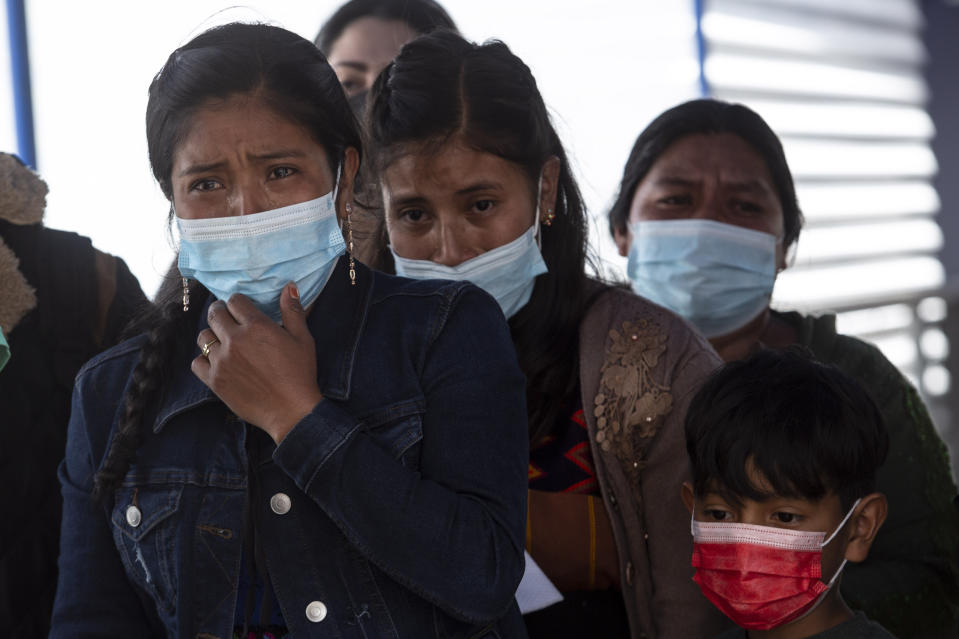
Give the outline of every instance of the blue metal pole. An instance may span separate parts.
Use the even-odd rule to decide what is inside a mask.
[[[702,28],[702,21],[704,9],[704,0],[693,0],[696,24],[696,42],[698,62],[698,69],[699,73],[698,77],[700,94],[701,97],[709,97],[709,86],[706,77],[704,65],[706,52],[705,41]]]
[[[36,169],[37,163],[35,146],[32,98],[24,0],[7,0],[7,17],[10,47],[10,52],[18,150],[18,155],[25,164]]]

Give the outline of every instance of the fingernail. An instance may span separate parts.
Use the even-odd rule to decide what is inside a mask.
[[[292,297],[296,300],[300,299],[298,288],[295,284],[291,284],[290,292]]]

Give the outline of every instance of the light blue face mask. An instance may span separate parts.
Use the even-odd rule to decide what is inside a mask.
[[[637,294],[671,310],[689,321],[708,339],[728,334],[745,325],[766,309],[770,300],[776,276],[776,236],[710,220],[683,219],[662,221],[644,221],[631,226],[633,243],[628,256],[627,271],[633,289]]]
[[[335,209],[334,192],[316,199],[256,214],[206,219],[177,219],[180,237],[179,270],[184,277],[196,279],[218,299],[226,301],[234,292],[246,295],[263,312],[276,321],[281,320],[280,297],[283,288],[291,281],[296,283],[303,308],[309,306],[320,294],[345,247]]]
[[[10,357],[10,351],[7,342],[3,333],[2,329],[0,329],[0,370],[2,370],[6,364]]]
[[[428,260],[416,260],[399,257],[391,246],[397,275],[417,279],[429,279],[466,280],[480,287],[496,299],[507,318],[512,317],[529,302],[535,282],[535,277],[548,271],[538,245],[539,213],[537,208],[536,221],[533,226],[510,243],[497,247],[452,267],[435,263]]]

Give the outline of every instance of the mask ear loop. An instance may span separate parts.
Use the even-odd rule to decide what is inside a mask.
[[[540,219],[542,190],[542,181],[543,173],[541,168],[538,180],[535,214],[534,227],[534,236],[537,246],[540,251],[542,250],[542,241],[540,229]]]
[[[814,605],[793,621],[797,621],[809,615],[819,606],[836,583],[848,561],[845,557],[827,584],[826,582],[826,588],[821,594]],[[859,497],[854,503],[842,521],[831,535],[822,543],[821,548],[825,547],[844,527],[861,500]]]
[[[830,543],[845,526],[851,517],[856,508],[862,499],[860,498],[855,501],[842,521],[831,535],[822,543],[821,548],[823,548]],[[848,561],[845,557],[827,585],[827,591],[832,588],[839,577]]]
[[[862,498],[860,498],[855,501],[843,519],[834,531],[821,545],[822,548],[829,544],[843,528],[849,520]]]

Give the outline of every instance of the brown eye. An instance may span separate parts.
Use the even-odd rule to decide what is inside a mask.
[[[220,187],[219,183],[215,180],[211,179],[201,179],[191,184],[189,190],[194,191],[206,192],[214,190]]]
[[[658,200],[657,202],[661,205],[668,207],[689,205],[691,202],[691,197],[687,195],[669,195]]]
[[[270,177],[273,179],[280,179],[288,177],[296,173],[296,170],[290,167],[278,167],[271,170]]]
[[[717,521],[727,521],[731,519],[732,515],[730,512],[722,510],[716,509],[707,509],[703,512],[712,520]]]
[[[486,212],[490,210],[494,205],[494,201],[486,199],[477,201],[474,205],[474,209],[480,212]]]

